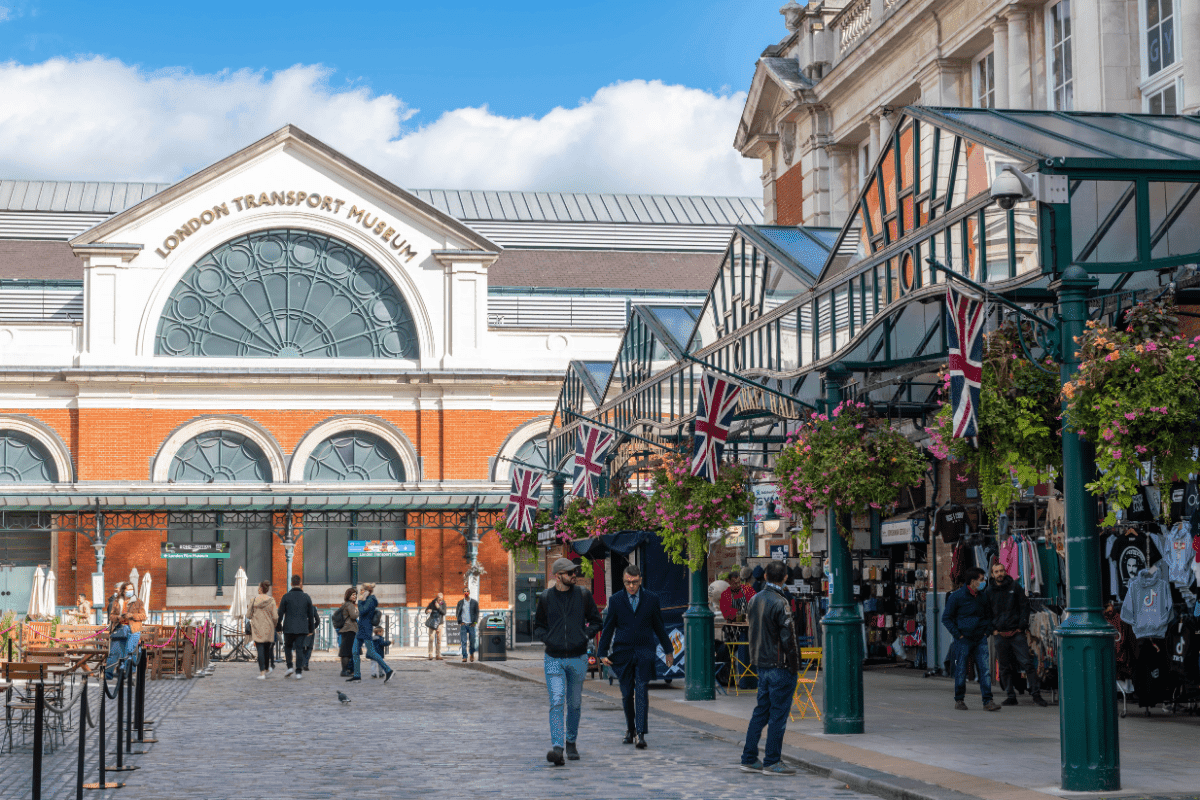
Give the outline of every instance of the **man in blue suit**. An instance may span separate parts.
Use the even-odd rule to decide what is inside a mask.
[[[647,684],[655,675],[656,654],[655,645],[662,645],[667,666],[673,666],[673,646],[664,626],[659,600],[656,595],[641,589],[642,577],[639,567],[630,564],[624,571],[625,593],[617,593],[610,598],[598,650],[602,663],[612,668],[619,679],[627,725],[624,744],[636,743],[637,749],[645,749],[648,707]]]

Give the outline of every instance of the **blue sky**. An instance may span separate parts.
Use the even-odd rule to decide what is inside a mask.
[[[35,109],[40,102],[75,98],[79,84],[90,87],[92,102],[110,100],[144,125],[161,125],[160,137],[174,137],[202,160],[186,133],[172,129],[171,115],[203,108],[207,127],[220,117],[256,118],[211,129],[224,146],[235,149],[287,120],[334,139],[333,146],[361,147],[366,161],[376,158],[403,166],[419,158],[422,143],[458,141],[460,150],[486,136],[513,136],[505,156],[538,162],[505,177],[522,181],[572,180],[561,168],[538,169],[549,158],[571,163],[571,147],[594,149],[596,140],[612,134],[612,123],[627,129],[630,115],[670,142],[696,127],[699,170],[731,142],[758,53],[785,34],[777,0],[676,0],[648,2],[387,3],[239,2],[172,3],[0,0],[0,90],[24,103],[24,114],[0,114],[0,147],[46,139],[31,132],[54,109]],[[143,165],[148,178],[171,179],[200,165],[183,156],[175,163],[148,158],[110,161],[118,172]],[[631,162],[628,176],[635,190],[667,190],[680,176],[668,170],[659,185],[646,174],[660,158]],[[728,160],[728,189],[745,192],[756,166]],[[591,183],[625,179],[613,174],[611,152],[582,179]],[[326,119],[334,107],[345,115],[364,114],[361,132],[351,122],[336,130]],[[486,163],[447,178],[477,185]],[[100,142],[116,135],[96,120],[86,126]],[[542,137],[557,143],[530,157],[529,141]],[[85,159],[69,157],[63,169],[95,170]],[[0,169],[10,174],[23,166],[0,155]],[[545,121],[556,108],[578,112],[574,117]],[[640,149],[636,137],[628,133],[627,149]],[[694,182],[680,191],[703,190],[708,184]],[[600,129],[583,133],[584,117]],[[510,122],[530,119],[544,124],[532,127]],[[42,172],[59,162],[47,157]],[[381,107],[391,105],[390,122]],[[247,107],[268,110],[247,115]]]

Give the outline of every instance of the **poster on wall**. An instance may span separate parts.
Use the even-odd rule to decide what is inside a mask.
[[[416,555],[416,540],[350,540],[347,544],[349,558],[372,557],[410,557]]]

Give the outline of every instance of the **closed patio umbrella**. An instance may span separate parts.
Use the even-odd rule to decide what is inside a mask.
[[[44,581],[42,605],[42,613],[47,616],[54,616],[57,604],[56,591],[56,577],[53,570],[49,570]]]
[[[131,571],[128,580],[134,589],[135,593],[137,592],[139,584],[139,573],[136,567],[131,569]]]
[[[145,612],[149,614],[150,608],[151,574],[148,572],[142,576],[140,589],[138,594],[139,598],[143,604]]]
[[[43,612],[42,606],[44,587],[44,574],[40,566],[35,569],[27,614],[31,618],[36,618],[41,616]]]
[[[235,576],[235,583],[233,595],[233,600],[229,612],[230,616],[235,619],[240,619],[246,616],[248,609],[247,586],[247,574],[240,566]]]

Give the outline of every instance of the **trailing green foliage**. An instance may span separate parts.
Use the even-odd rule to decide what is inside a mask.
[[[753,506],[753,496],[746,486],[746,471],[740,464],[726,462],[719,465],[716,483],[691,475],[689,459],[682,455],[672,454],[664,457],[653,473],[655,489],[652,501],[652,512],[657,519],[663,548],[674,563],[685,564],[693,571],[700,569],[707,554],[709,531],[726,527],[748,514]]]

